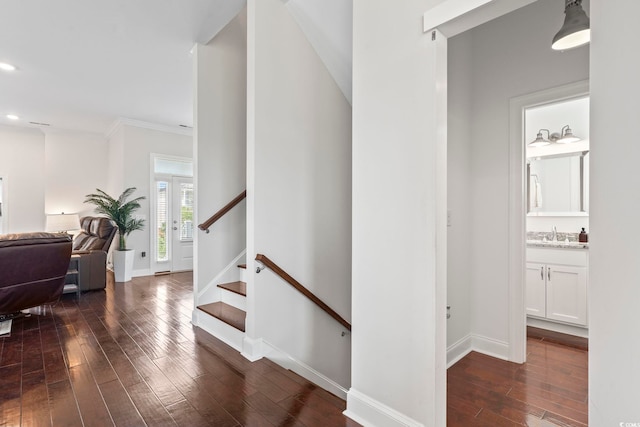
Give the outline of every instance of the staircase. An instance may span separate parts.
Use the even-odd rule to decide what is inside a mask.
[[[238,264],[240,280],[216,285],[220,292],[220,297],[219,301],[197,306],[198,310],[209,315],[207,316],[198,315],[198,326],[206,330],[224,341],[236,349],[241,351],[245,330],[246,308],[246,282],[243,280],[246,273],[246,264]]]

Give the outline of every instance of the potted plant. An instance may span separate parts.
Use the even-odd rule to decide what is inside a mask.
[[[116,282],[125,282],[131,280],[135,250],[126,248],[126,237],[133,231],[144,229],[144,220],[134,218],[133,213],[141,207],[139,202],[146,198],[142,196],[126,201],[137,188],[131,187],[125,190],[117,199],[115,199],[100,189],[96,189],[96,193],[86,195],[85,202],[96,206],[95,211],[100,214],[104,215],[113,221],[118,229],[118,239],[119,243],[117,248],[113,254],[114,273]]]

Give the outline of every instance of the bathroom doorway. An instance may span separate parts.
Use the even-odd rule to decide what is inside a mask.
[[[588,80],[521,97],[524,104],[520,114],[523,118],[522,129],[522,144],[524,148],[523,172],[525,185],[523,195],[524,203],[526,240],[525,253],[525,307],[527,326],[583,338],[588,338],[587,296],[588,280],[588,243],[580,240],[588,240],[589,220],[589,165],[590,155],[589,132],[589,109]]]

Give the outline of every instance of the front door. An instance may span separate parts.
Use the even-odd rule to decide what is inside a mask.
[[[193,218],[193,208],[194,196],[193,179],[190,177],[177,177],[172,177],[171,206],[171,222],[170,227],[171,239],[171,271],[184,271],[193,269],[193,233],[194,229]]]

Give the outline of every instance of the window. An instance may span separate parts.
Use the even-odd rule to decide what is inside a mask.
[[[193,240],[193,201],[194,195],[192,183],[180,183],[180,241]]]
[[[157,260],[159,262],[168,261],[167,237],[168,217],[168,182],[164,181],[156,181],[156,199],[157,203],[156,210],[156,226],[157,224],[156,236],[157,248],[156,246]]]

